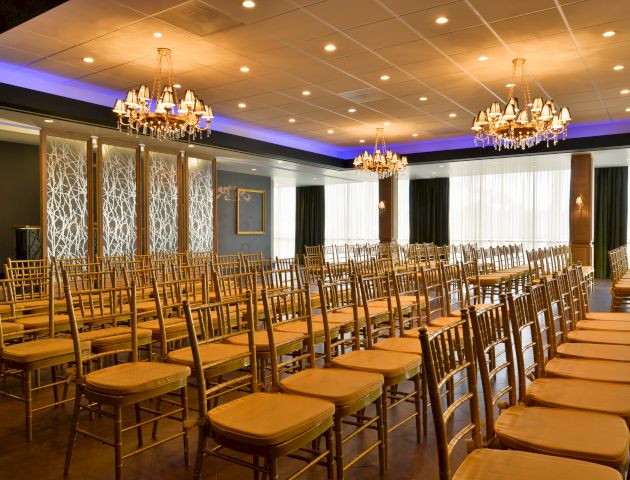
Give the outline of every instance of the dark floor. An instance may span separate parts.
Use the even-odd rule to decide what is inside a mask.
[[[71,415],[71,405],[37,413],[34,417],[34,440],[30,443],[25,441],[23,404],[0,396],[0,480],[46,480],[63,478],[63,466]],[[394,480],[415,479],[438,479],[437,458],[432,425],[429,419],[429,433],[421,444],[416,443],[413,423],[407,424],[390,436],[389,468],[385,477],[380,477],[376,451],[366,457],[347,472],[346,479],[364,479],[381,478]],[[184,467],[182,439],[149,450],[129,459],[125,462],[123,474],[125,479],[191,479],[192,467]],[[114,478],[113,448],[80,436],[75,447],[70,479],[102,480]],[[207,458],[204,464],[203,478],[214,478],[224,480],[252,478],[252,473],[244,468]],[[597,281],[595,291],[591,298],[591,310],[596,311],[607,311],[609,307],[608,281]],[[83,425],[102,432],[113,432],[111,421],[104,418],[89,421],[84,413]],[[293,472],[298,464],[291,461],[282,461],[282,474]],[[123,437],[128,447],[136,444],[136,432],[130,432]],[[326,476],[322,469],[317,469],[303,478],[322,479]],[[197,442],[197,431],[193,430],[191,437],[191,453],[194,459]],[[174,429],[162,421],[161,434]],[[191,403],[196,402],[196,393],[193,389],[190,395]],[[372,442],[371,431],[364,440]],[[460,450],[459,457],[463,456],[466,451]],[[352,455],[352,443],[348,449]],[[360,437],[352,442],[361,442]],[[145,438],[150,434],[147,428]]]

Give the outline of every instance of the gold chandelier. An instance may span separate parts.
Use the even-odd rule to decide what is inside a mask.
[[[542,141],[557,143],[559,139],[566,139],[568,123],[572,120],[569,109],[565,107],[558,110],[553,100],[546,100],[541,97],[537,97],[531,100],[524,58],[515,58],[512,63],[512,80],[509,86],[508,102],[502,111],[500,102],[493,102],[489,108],[480,111],[474,119],[472,129],[475,133],[475,145],[480,144],[484,146],[491,144],[499,151],[503,148],[512,149],[524,149],[537,145]],[[515,94],[517,71],[520,71],[520,86],[522,90],[523,99],[522,110]]]
[[[211,122],[214,117],[211,107],[207,105],[191,90],[186,90],[183,99],[178,99],[173,81],[173,73],[171,55],[171,50],[167,48],[158,48],[158,56],[156,69],[151,89],[146,85],[142,85],[137,89],[131,89],[127,91],[125,99],[117,99],[113,111],[118,117],[118,126],[119,130],[125,127],[129,131],[151,135],[161,140],[177,140],[186,136],[193,139],[206,132],[209,137]]]
[[[376,136],[373,155],[366,150],[363,154],[356,157],[353,162],[355,170],[370,173],[376,173],[380,179],[388,178],[393,175],[396,175],[407,167],[408,162],[406,157],[387,149],[384,133],[384,128],[376,128]]]

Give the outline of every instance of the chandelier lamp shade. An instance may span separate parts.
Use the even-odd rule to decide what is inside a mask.
[[[136,89],[128,90],[124,99],[117,99],[113,111],[118,117],[118,130],[125,128],[130,132],[140,133],[153,136],[161,140],[177,140],[186,137],[193,139],[205,132],[209,135],[213,114],[211,107],[207,105],[191,90],[185,90],[184,96],[180,100],[174,87],[171,54],[171,50],[167,48],[158,48],[157,64],[152,86],[142,85]]]
[[[500,102],[496,101],[476,115],[473,121],[472,129],[475,135],[475,144],[484,146],[492,144],[496,150],[507,149],[520,149],[524,150],[544,142],[556,144],[561,139],[566,139],[568,125],[572,120],[570,112],[567,107],[558,108],[552,99],[547,100],[541,97],[531,98],[525,66],[526,59],[522,58],[515,58],[512,62],[512,81],[508,85],[509,89],[507,103],[503,108]],[[522,103],[515,95],[515,90],[519,86],[522,94]],[[517,78],[520,73],[520,84],[517,84]]]
[[[355,170],[370,173],[376,173],[379,179],[387,178],[395,175],[407,168],[408,162],[406,157],[387,149],[384,133],[384,128],[377,128],[374,150],[371,155],[367,150],[362,154],[356,156],[353,162]]]

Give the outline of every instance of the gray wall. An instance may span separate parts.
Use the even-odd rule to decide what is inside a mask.
[[[271,253],[273,233],[272,202],[273,191],[271,178],[224,171],[219,170],[217,177],[218,190],[217,195],[218,227],[218,254],[225,254],[238,252],[249,253],[262,252],[264,257],[270,257]],[[236,221],[237,204],[236,199],[236,188],[248,188],[266,191],[266,229],[265,234],[237,234]]]
[[[39,168],[39,145],[32,145],[0,141],[0,263],[4,263],[7,257],[15,257],[14,248],[14,234],[11,227],[15,225],[39,225],[40,221]]]

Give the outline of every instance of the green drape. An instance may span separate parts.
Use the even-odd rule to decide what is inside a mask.
[[[610,168],[595,168],[594,240],[594,260],[595,276],[599,278],[605,278],[609,276],[609,265],[607,255],[608,251],[625,244],[627,240],[628,185],[628,167],[614,167]]]
[[[304,245],[308,246],[323,245],[325,238],[325,193],[324,186],[307,186],[296,188],[296,221],[295,248],[296,254],[300,254],[304,253]]]
[[[409,187],[410,243],[421,243],[432,242],[437,245],[449,245],[449,178],[434,178],[432,179],[425,179],[411,180]]]

